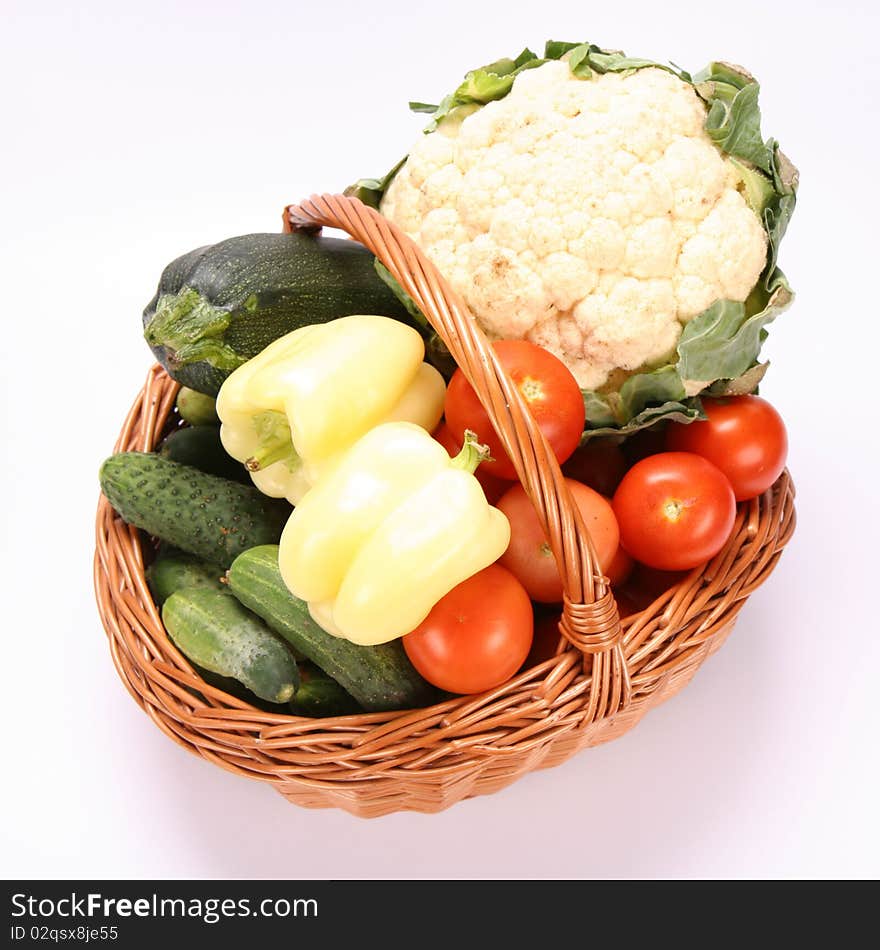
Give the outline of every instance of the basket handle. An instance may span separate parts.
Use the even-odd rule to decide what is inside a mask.
[[[370,250],[384,264],[430,322],[477,393],[536,511],[562,575],[564,598],[560,631],[565,638],[584,654],[585,671],[591,674],[588,722],[611,715],[628,704],[631,696],[630,681],[622,647],[618,609],[606,579],[598,568],[596,554],[586,526],[565,485],[559,465],[521,395],[506,374],[488,340],[460,296],[448,284],[418,246],[398,227],[358,199],[346,195],[314,195],[300,204],[284,208],[284,232],[302,231],[317,232],[324,226],[343,230]]]

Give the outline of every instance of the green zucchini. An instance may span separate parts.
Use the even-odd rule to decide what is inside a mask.
[[[199,392],[215,395],[227,374],[279,337],[300,327],[358,313],[377,314],[412,322],[405,308],[373,270],[373,256],[356,242],[322,236],[280,233],[243,235],[189,252],[165,267],[156,294],[143,312],[144,336],[158,359],[174,379]]]
[[[212,588],[216,590],[225,590],[225,585],[221,579],[224,575],[224,569],[218,565],[209,563],[184,552],[171,550],[160,554],[146,570],[146,578],[151,592],[157,605],[161,605],[177,590],[193,588]]]
[[[112,506],[125,521],[180,549],[226,568],[244,550],[259,545],[277,542],[292,508],[285,501],[268,498],[253,487],[240,484],[161,457],[154,453],[124,452],[109,457],[102,465],[99,478],[102,490]]]
[[[245,551],[236,558],[227,574],[229,588],[242,604],[257,614],[295,649],[313,662],[338,683],[367,711],[415,708],[429,704],[436,697],[436,691],[421,678],[408,659],[399,640],[375,646],[361,646],[327,633],[311,618],[306,603],[294,597],[284,584],[278,566],[278,545],[264,545]]]
[[[183,387],[179,390],[176,400],[176,407],[181,418],[192,426],[207,425],[219,425],[220,421],[216,411],[216,402],[213,397],[196,391],[187,387]]]
[[[185,656],[199,666],[222,676],[233,678],[262,699],[275,703],[286,703],[294,694],[300,682],[296,662],[284,642],[274,635],[262,621],[244,607],[230,593],[206,588],[191,588],[177,591],[166,600],[162,610],[162,619],[170,637]]]
[[[249,474],[242,464],[228,455],[222,444],[218,427],[210,425],[194,425],[176,429],[167,435],[157,449],[160,456],[182,464],[189,465],[208,473],[250,485],[252,484]]]

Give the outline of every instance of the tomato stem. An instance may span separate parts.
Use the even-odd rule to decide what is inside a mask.
[[[520,382],[518,387],[521,393],[527,402],[534,402],[543,398],[543,388],[540,380],[532,377],[527,377]]]
[[[664,514],[667,520],[674,523],[680,519],[682,512],[682,505],[680,501],[676,499],[669,499],[664,502],[663,509]]]
[[[689,498],[669,498],[663,503],[662,510],[664,515],[669,522],[674,523],[679,521],[687,509],[694,506],[698,499],[691,497]]]

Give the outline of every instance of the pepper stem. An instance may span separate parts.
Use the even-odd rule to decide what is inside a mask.
[[[481,462],[493,460],[488,446],[478,442],[478,436],[472,430],[465,430],[463,448],[451,461],[451,466],[473,474]]]
[[[288,420],[284,413],[272,409],[253,415],[253,423],[260,441],[259,448],[245,462],[246,468],[252,472],[257,472],[279,461],[284,461],[292,472],[300,465],[300,459],[293,445]]]

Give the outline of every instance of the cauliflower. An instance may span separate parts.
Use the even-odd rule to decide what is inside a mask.
[[[462,87],[433,110],[434,122],[387,181],[371,183],[382,213],[414,239],[462,297],[490,338],[527,338],[558,355],[586,391],[614,392],[632,377],[677,364],[687,371],[688,346],[705,337],[708,322],[716,344],[740,333],[750,316],[745,305],[763,276],[769,277],[758,311],[784,278],[775,268],[775,251],[793,207],[796,174],[781,175],[775,142],[762,143],[757,126],[757,83],[745,72],[717,63],[699,78],[584,44],[549,44],[543,60],[529,53],[470,73]],[[738,340],[735,373],[723,362],[711,378],[662,375],[661,398],[686,399],[717,379],[738,376],[752,368],[758,353]],[[639,385],[640,404],[605,403],[623,424],[652,400],[649,386]],[[778,293],[764,323],[786,303]],[[741,95],[738,110],[730,102]]]

